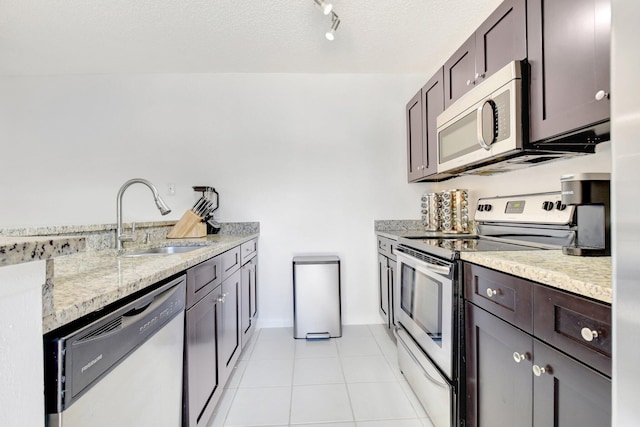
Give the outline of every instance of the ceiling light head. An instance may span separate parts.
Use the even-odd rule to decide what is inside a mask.
[[[324,14],[324,15],[328,15],[332,12],[333,8],[333,6],[331,3],[327,3],[323,0],[314,0],[315,3],[320,7]]]
[[[332,23],[330,29],[330,30],[325,33],[325,38],[326,36],[327,40],[332,41],[335,39],[335,33],[338,28],[340,24],[340,20],[337,14],[336,14],[332,12]]]

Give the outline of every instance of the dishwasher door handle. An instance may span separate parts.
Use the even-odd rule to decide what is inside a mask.
[[[149,312],[160,306],[177,292],[181,288],[174,286],[158,294],[140,302],[137,306],[128,311],[122,315],[122,328],[126,328],[134,324],[142,318],[148,315]]]

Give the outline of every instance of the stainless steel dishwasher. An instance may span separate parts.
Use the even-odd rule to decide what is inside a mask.
[[[124,427],[161,426],[172,427],[181,426],[185,290],[184,275],[157,288],[87,324],[59,334],[45,336],[45,381],[46,425],[50,427]]]

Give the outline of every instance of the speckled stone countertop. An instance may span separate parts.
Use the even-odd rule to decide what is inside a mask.
[[[564,255],[560,250],[534,250],[536,251],[490,252],[461,252],[461,259],[496,270],[534,281],[610,304],[612,303],[612,263],[610,257],[583,257]]]
[[[58,256],[74,254],[85,249],[86,241],[84,237],[72,236],[44,236],[22,237],[12,237],[0,236],[0,267],[32,261],[50,259]]]
[[[109,304],[215,256],[259,236],[258,232],[245,234],[226,234],[211,235],[198,239],[176,239],[154,244],[154,246],[203,246],[191,252],[177,254],[134,257],[117,256],[115,249],[82,253],[54,259],[53,266],[54,283],[49,290],[50,294],[43,297],[43,333],[48,332],[104,307]]]
[[[582,257],[565,255],[559,250],[532,250],[530,251],[461,252],[460,258],[466,261],[509,274],[527,279],[599,301],[612,304],[612,262],[611,257]],[[398,221],[402,223],[409,223],[410,227],[402,226],[394,229],[395,221],[375,221],[375,234],[397,240],[399,236],[404,237],[411,235],[423,235],[428,236],[429,232],[412,230],[410,221]]]

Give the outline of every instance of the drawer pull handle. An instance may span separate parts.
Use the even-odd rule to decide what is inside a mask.
[[[535,364],[532,367],[532,369],[533,373],[538,377],[542,376],[542,374],[547,373],[551,374],[552,370],[550,366],[541,367]]]
[[[489,298],[493,298],[492,297],[500,294],[500,289],[496,290],[489,288],[487,288],[486,293]]]
[[[519,363],[524,360],[528,360],[531,358],[530,357],[529,353],[524,353],[514,352],[513,354],[513,358],[516,363]]]
[[[597,331],[596,330],[592,330],[586,327],[583,327],[581,331],[581,335],[584,340],[588,342],[594,341],[593,340],[593,339],[598,337],[599,335]]]

